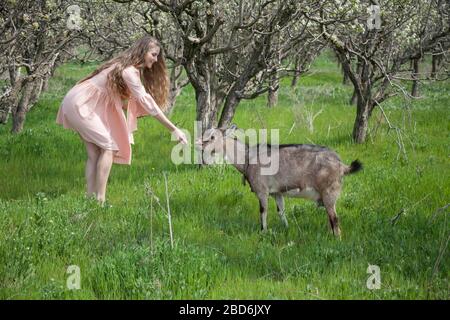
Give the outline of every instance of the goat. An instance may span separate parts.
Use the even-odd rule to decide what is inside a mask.
[[[341,190],[343,176],[354,173],[362,169],[362,164],[357,160],[353,161],[349,166],[343,163],[337,153],[323,146],[303,144],[292,144],[272,146],[268,144],[264,145],[249,146],[232,136],[236,128],[235,124],[227,130],[221,128],[214,128],[206,130],[202,138],[196,141],[196,148],[223,156],[242,174],[259,200],[261,230],[266,231],[267,225],[268,199],[269,195],[275,199],[279,216],[286,229],[289,225],[284,212],[284,201],[283,196],[305,198],[315,201],[318,205],[326,208],[331,228],[334,235],[340,238],[341,232],[335,206]],[[267,151],[271,160],[275,159],[279,160],[277,172],[266,175],[261,174],[264,165],[261,161],[263,148]]]

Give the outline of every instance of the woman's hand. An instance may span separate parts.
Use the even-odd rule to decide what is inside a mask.
[[[180,129],[176,128],[172,131],[172,135],[173,133],[177,139],[178,142],[180,142],[185,145],[188,143],[187,137],[186,136]]]

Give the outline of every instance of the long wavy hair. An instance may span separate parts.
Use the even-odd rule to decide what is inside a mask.
[[[131,47],[112,59],[103,64],[89,75],[78,82],[81,83],[93,77],[105,69],[116,63],[116,65],[107,76],[107,89],[114,93],[118,93],[122,99],[128,98],[130,94],[126,84],[122,77],[122,71],[129,66],[137,66],[144,63],[144,56],[149,50],[155,46],[160,47],[160,52],[155,63],[149,68],[145,67],[140,70],[142,82],[146,90],[153,98],[163,112],[167,110],[168,106],[168,99],[170,83],[167,71],[163,49],[159,41],[155,38],[151,36],[145,36],[135,42]]]

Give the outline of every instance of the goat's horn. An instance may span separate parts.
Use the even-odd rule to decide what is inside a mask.
[[[232,124],[226,131],[225,129],[225,134],[224,136],[226,137],[233,133],[236,129],[238,127],[234,124]]]

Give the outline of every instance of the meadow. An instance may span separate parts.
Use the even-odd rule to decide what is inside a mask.
[[[306,200],[286,198],[286,214],[291,227],[286,231],[277,215],[274,199],[270,200],[267,233],[260,232],[258,201],[248,186],[241,185],[241,175],[232,166],[218,165],[201,168],[194,164],[173,164],[170,159],[175,143],[162,125],[150,117],[139,119],[131,166],[113,165],[107,192],[108,207],[101,207],[94,201],[85,197],[84,167],[86,158],[84,146],[76,133],[62,128],[55,123],[56,113],[64,95],[78,80],[95,68],[94,64],[68,63],[58,68],[48,90],[29,113],[22,134],[10,135],[10,123],[0,128],[0,299],[448,299],[450,263],[448,248],[450,229],[447,205],[450,201],[450,82],[421,83],[421,99],[410,101],[398,96],[382,105],[391,125],[402,129],[390,129],[379,108],[375,110],[370,123],[371,132],[365,144],[353,144],[351,136],[356,107],[347,104],[353,88],[342,84],[341,70],[329,54],[322,54],[300,80],[294,93],[290,87],[290,79],[283,79],[277,107],[267,108],[265,96],[241,103],[234,120],[239,128],[279,129],[281,143],[313,143],[327,146],[337,151],[345,163],[358,159],[364,164],[364,171],[344,177],[344,188],[336,206],[343,234],[340,242],[331,234],[325,210]],[[191,87],[186,87],[180,96],[171,118],[177,125],[192,132],[195,115],[195,96]],[[159,197],[162,208],[166,204],[163,172],[167,175],[174,243],[170,243],[168,217],[148,191]],[[80,290],[69,290],[66,285],[69,265],[80,267],[81,285]],[[368,265],[380,266],[381,288],[373,290],[367,288]],[[321,111],[315,119],[313,131],[309,130],[302,116],[307,109],[314,114]],[[399,133],[404,147],[399,149]]]

